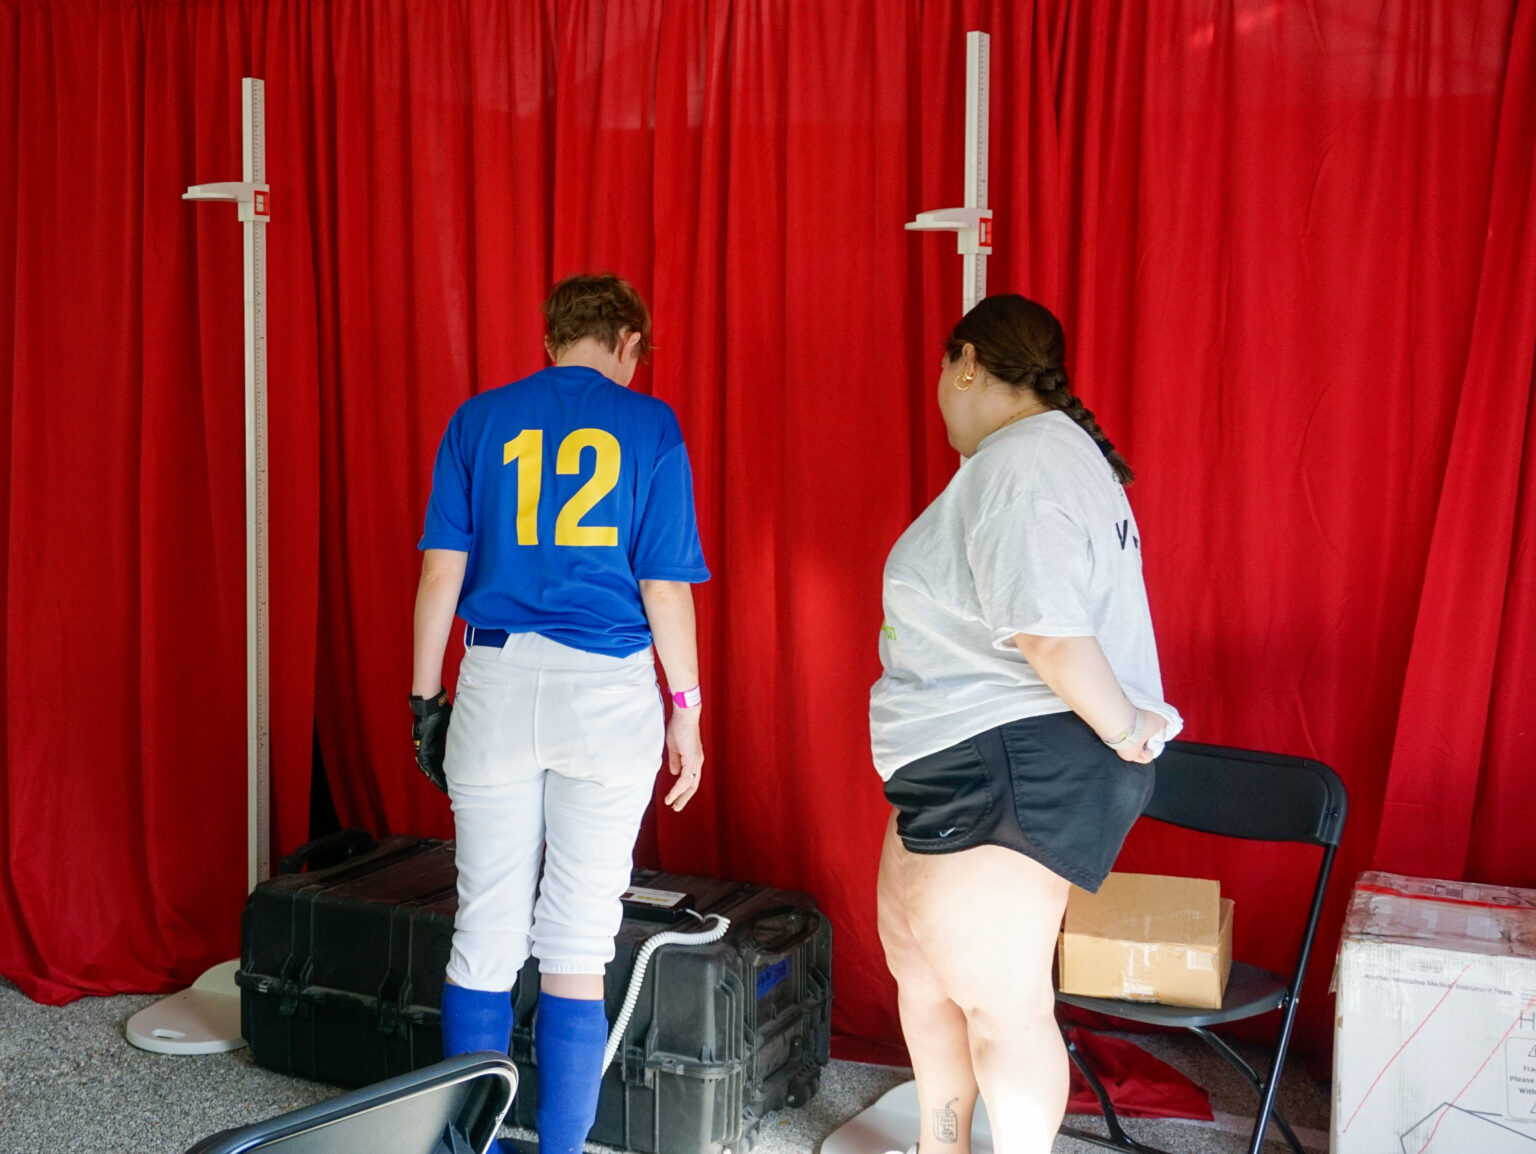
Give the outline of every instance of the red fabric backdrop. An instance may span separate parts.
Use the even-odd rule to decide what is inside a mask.
[[[647,828],[642,855],[671,867],[806,888],[836,922],[837,1028],[850,1039],[889,1044],[899,1035],[874,928],[873,876],[885,808],[867,756],[865,692],[877,673],[880,568],[888,546],[954,469],[929,393],[942,336],[955,319],[960,267],[949,240],[904,234],[904,220],[961,199],[963,31],[992,32],[992,192],[1000,238],[990,285],[1041,298],[1067,322],[1076,384],[1140,474],[1134,488],[1167,684],[1194,738],[1313,755],[1340,769],[1354,808],[1327,923],[1336,926],[1350,875],[1367,865],[1536,885],[1529,839],[1536,799],[1522,778],[1536,668],[1536,483],[1521,462],[1536,440],[1536,8],[1513,0],[1077,4],[1062,0],[626,2],[0,0],[0,425],[7,707],[0,736],[0,970],[38,999],[171,987],[236,951],[244,878],[240,235],[229,207],[182,203],[185,185],[238,176],[238,77],[265,77],[269,114],[274,835],[279,850],[304,838],[313,719],[343,821],[380,832],[448,833],[447,807],[408,764],[405,703],[418,534],[435,443],[456,404],[540,364],[538,301],[554,276],[605,267],[634,279],[655,308],[658,353],[638,382],[677,407],[694,456],[703,539],[717,578],[699,592],[709,759],[702,797]],[[1218,876],[1238,903],[1238,952],[1281,965],[1304,908],[1306,856],[1139,827],[1122,866]],[[1327,940],[1308,997],[1311,1048],[1326,1049]]]

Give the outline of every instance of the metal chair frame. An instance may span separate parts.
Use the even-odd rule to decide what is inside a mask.
[[[1261,1100],[1247,1154],[1260,1154],[1271,1119],[1295,1154],[1306,1152],[1275,1104],[1305,974],[1347,814],[1347,791],[1333,770],[1316,760],[1174,740],[1157,763],[1157,780],[1144,816],[1192,830],[1243,839],[1310,844],[1322,848],[1321,859],[1296,965],[1289,978],[1235,961],[1221,1009],[1198,1009],[1057,993],[1058,1002],[1121,1019],[1190,1029],[1242,1075]],[[1277,1010],[1283,1014],[1267,1077],[1263,1076],[1210,1028]],[[1131,1137],[1124,1129],[1105,1088],[1077,1047],[1067,1038],[1069,1056],[1101,1103],[1108,1135],[1063,1126],[1059,1133],[1097,1146],[1140,1154],[1166,1154]]]
[[[491,1147],[516,1095],[517,1068],[507,1055],[484,1052],[462,1055],[253,1124],[211,1135],[189,1149],[186,1154],[345,1154],[362,1150],[440,1154],[484,1154]]]

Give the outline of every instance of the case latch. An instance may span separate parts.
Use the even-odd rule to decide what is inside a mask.
[[[400,1007],[396,1002],[380,999],[378,1010],[378,1020],[376,1028],[379,1034],[388,1036],[397,1033],[400,1015]]]

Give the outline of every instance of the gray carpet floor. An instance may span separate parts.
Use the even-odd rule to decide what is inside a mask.
[[[146,995],[83,999],[62,1008],[37,1005],[0,978],[0,1154],[179,1154],[207,1135],[325,1099],[338,1090],[255,1067],[246,1049],[210,1056],[175,1057],[142,1052],[125,1042],[124,1025],[130,1016],[158,999]],[[1246,1149],[1247,1120],[1252,1118],[1254,1099],[1237,1075],[1192,1038],[1149,1036],[1135,1040],[1210,1089],[1217,1123],[1131,1122],[1137,1137],[1177,1154],[1226,1154]],[[911,1075],[900,1068],[834,1061],[824,1074],[821,1091],[805,1108],[781,1111],[766,1118],[755,1154],[812,1154],[827,1135]],[[1309,1149],[1327,1151],[1328,1093],[1292,1064],[1282,1085],[1281,1106]],[[1055,1154],[1076,1154],[1097,1148],[1060,1137]],[[1072,1119],[1088,1128],[1099,1125],[1098,1120]],[[1285,1149],[1272,1139],[1269,1150]]]

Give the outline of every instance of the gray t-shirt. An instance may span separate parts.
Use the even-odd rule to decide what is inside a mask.
[[[984,439],[942,492],[897,541],[888,558],[883,579],[882,676],[871,691],[870,716],[874,764],[884,779],[903,765],[1006,722],[1068,710],[1068,705],[1045,685],[1012,642],[1013,635],[1095,636],[1131,702],[1166,717],[1165,741],[1183,726],[1178,713],[1162,699],[1161,679],[1142,573],[1139,532],[1123,488],[1095,442],[1066,415],[1053,410],[1006,426]]]

